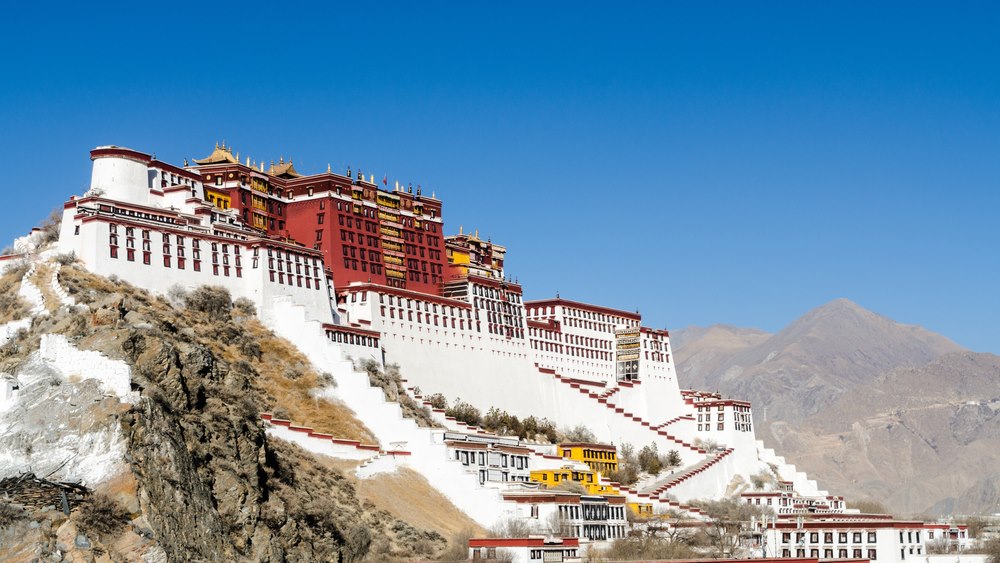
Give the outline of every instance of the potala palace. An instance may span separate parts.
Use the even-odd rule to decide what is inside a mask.
[[[93,165],[89,191],[65,201],[57,252],[72,253],[88,269],[165,295],[174,287],[220,286],[255,303],[262,322],[296,345],[321,370],[332,374],[337,383],[322,392],[346,402],[380,442],[371,446],[320,433],[262,412],[273,436],[291,441],[316,454],[363,461],[357,472],[362,478],[407,465],[484,528],[511,519],[527,522],[540,537],[471,541],[469,555],[481,558],[506,550],[522,560],[575,560],[586,547],[624,536],[633,525],[669,514],[695,525],[705,518],[691,500],[729,498],[773,508],[775,517],[763,520],[747,542],[754,557],[849,558],[891,563],[925,557],[927,543],[942,539],[967,543],[966,529],[865,514],[847,508],[843,498],[827,492],[756,438],[750,403],[704,391],[684,389],[678,384],[668,330],[644,326],[640,314],[555,296],[530,302],[505,268],[506,247],[460,228],[446,235],[441,200],[423,190],[352,170],[303,175],[282,158],[265,166],[218,144],[206,158],[177,166],[138,151],[111,145],[90,152]],[[488,433],[432,410],[440,428],[419,427],[358,368],[366,360],[398,366],[412,397],[420,402],[435,394],[464,400],[484,412],[494,407],[520,417],[547,418],[562,427],[586,426],[597,437],[593,443],[543,444]],[[610,480],[623,444],[677,452],[679,466],[629,486]],[[585,493],[551,487],[565,481],[577,482]],[[751,485],[753,475],[774,476],[765,487]],[[16,391],[3,388],[2,400],[16,400]]]

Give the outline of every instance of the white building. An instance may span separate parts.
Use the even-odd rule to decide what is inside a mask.
[[[58,247],[60,252],[73,253],[92,271],[116,276],[137,286],[163,294],[174,286],[189,288],[205,285],[224,286],[235,297],[246,297],[255,302],[263,319],[269,317],[275,299],[286,299],[305,306],[315,321],[333,323],[330,282],[324,269],[320,253],[289,242],[263,237],[241,227],[237,218],[208,204],[203,198],[203,189],[197,174],[159,162],[149,155],[118,147],[102,147],[92,151],[93,169],[91,188],[83,197],[73,198],[65,204]]]
[[[522,446],[517,439],[488,435],[481,435],[446,432],[443,437],[450,455],[478,477],[480,484],[527,483],[530,479],[529,461],[533,451],[529,448]]]
[[[526,521],[533,529],[559,535],[572,536],[592,542],[602,542],[626,537],[628,528],[626,498],[621,496],[583,495],[551,489],[546,490],[509,492],[503,493],[503,499],[509,503],[510,511],[506,517]]]
[[[576,538],[548,537],[508,538],[474,538],[469,540],[469,553],[468,558],[474,561],[502,560],[517,563],[556,562],[572,563],[581,561],[580,556],[580,541]]]
[[[921,561],[926,554],[925,542],[927,537],[924,523],[916,521],[897,521],[888,516],[883,518],[861,515],[852,519],[846,516],[837,518],[781,520],[769,523],[765,531],[765,557],[817,557],[825,559],[865,558],[874,563],[897,563]]]

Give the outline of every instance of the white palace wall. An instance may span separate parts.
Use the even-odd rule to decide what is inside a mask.
[[[65,208],[58,246],[61,253],[73,252],[89,270],[106,275],[115,275],[123,280],[156,293],[165,294],[175,286],[189,289],[204,285],[225,287],[234,298],[245,297],[254,302],[262,319],[269,319],[273,314],[273,301],[277,298],[287,298],[305,305],[311,319],[327,322],[333,322],[329,287],[319,258],[279,245],[271,246],[270,241],[241,237],[223,232],[212,233],[203,229],[193,230],[140,216],[115,214],[97,210],[102,205],[114,209],[115,202],[80,200],[79,206],[71,204]],[[308,287],[272,281],[268,252],[296,254],[301,262],[292,262],[293,267],[315,268],[320,278],[309,275]],[[194,269],[194,240],[200,243],[200,272]],[[129,227],[133,229],[132,259],[130,261],[126,231]],[[117,240],[117,258],[112,253],[112,240]],[[220,251],[224,245],[233,253],[223,253],[213,249],[216,244]],[[182,256],[178,235],[185,238]],[[147,212],[148,217],[170,217]],[[185,260],[185,268],[179,268],[180,260]],[[149,232],[149,239],[144,239],[144,231]],[[143,253],[149,252],[148,264]],[[224,266],[222,260],[231,260]]]

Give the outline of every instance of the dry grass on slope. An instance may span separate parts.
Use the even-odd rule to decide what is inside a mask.
[[[316,397],[315,392],[330,382],[332,378],[317,371],[291,343],[275,335],[250,313],[235,307],[227,299],[222,310],[200,310],[196,307],[176,305],[127,284],[95,275],[78,267],[72,266],[61,269],[60,282],[79,302],[89,304],[94,311],[91,315],[91,325],[118,323],[118,306],[123,301],[131,323],[147,322],[163,325],[182,332],[188,331],[205,342],[215,357],[230,365],[257,376],[253,379],[261,390],[262,404],[257,405],[262,412],[274,412],[277,417],[293,420],[295,424],[312,427],[319,432],[370,443],[374,441],[373,434],[355,417],[355,413],[342,402]],[[118,346],[112,342],[92,342],[89,346],[100,351]],[[182,302],[185,294],[172,296]],[[202,288],[191,294],[205,289],[210,293],[219,290]]]
[[[24,264],[10,267],[0,278],[0,324],[5,324],[23,318],[29,314],[31,305],[18,295],[22,278],[29,268],[25,262]]]
[[[318,372],[296,348],[287,341],[274,335],[256,319],[249,319],[244,327],[260,342],[261,362],[256,366],[261,378],[262,386],[275,405],[274,412],[276,416],[293,420],[297,424],[313,427],[318,431],[340,437],[371,443],[375,441],[374,435],[355,417],[355,413],[344,403],[314,396],[316,390],[332,383],[332,377],[328,374]]]
[[[61,303],[59,299],[52,290],[51,279],[53,270],[51,266],[47,264],[39,263],[30,281],[39,289],[44,299],[46,309],[51,313],[55,312],[59,307]]]
[[[478,524],[453,504],[436,489],[427,482],[425,478],[412,470],[403,468],[394,473],[380,474],[367,479],[357,479],[353,474],[359,462],[322,458],[321,462],[326,466],[340,470],[352,481],[360,499],[373,505],[412,525],[436,532],[450,539],[466,531],[471,530],[481,535],[486,533]]]

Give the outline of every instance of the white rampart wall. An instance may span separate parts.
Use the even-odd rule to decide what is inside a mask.
[[[364,461],[376,457],[379,452],[374,450],[360,449],[353,445],[335,443],[328,439],[311,438],[307,433],[290,430],[287,426],[267,424],[267,434],[295,444],[312,453],[323,455],[334,458],[341,459]]]
[[[138,399],[138,392],[131,390],[130,367],[123,361],[113,360],[95,351],[79,350],[68,341],[65,336],[56,334],[41,335],[39,354],[46,362],[55,367],[68,377],[93,378],[100,382],[103,390],[118,397],[124,403],[135,403]]]
[[[413,420],[404,417],[398,403],[386,401],[382,389],[370,387],[367,374],[355,371],[352,362],[343,358],[340,348],[328,341],[319,323],[307,321],[303,307],[279,298],[274,304],[275,314],[269,325],[279,335],[293,342],[319,370],[331,372],[337,383],[337,387],[324,389],[323,393],[343,400],[356,412],[358,417],[375,435],[382,444],[405,443],[405,449],[412,453],[408,461],[409,467],[422,475],[434,487],[471,518],[484,527],[492,526],[501,517],[503,503],[497,491],[480,487],[477,476],[467,473],[459,462],[448,459],[447,449],[442,443],[435,443],[432,429],[419,428]]]

